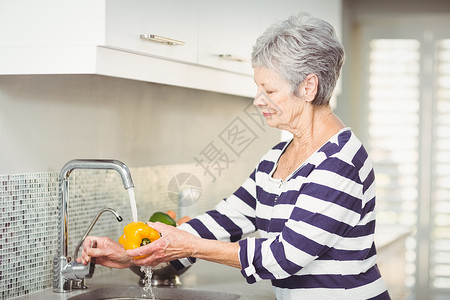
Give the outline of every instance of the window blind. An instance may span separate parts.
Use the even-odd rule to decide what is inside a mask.
[[[415,39],[371,39],[369,47],[368,90],[368,132],[369,154],[373,162],[376,175],[377,193],[377,228],[384,227],[384,231],[395,232],[398,237],[404,232],[409,232],[413,231],[417,222],[419,172],[420,96],[420,42]],[[404,266],[405,270],[397,270],[407,289],[413,289],[416,281],[416,261],[417,245],[414,238],[409,238],[405,246],[406,250],[405,257],[399,257],[404,262],[398,266]],[[398,295],[405,293],[391,290],[392,296],[403,297]],[[396,275],[388,274],[391,278]]]
[[[419,151],[418,147],[419,139],[419,106],[420,45],[417,40],[407,39],[373,39],[370,44],[370,56],[368,129],[370,154],[375,167],[377,182],[377,219],[379,224],[414,225],[417,219],[416,214],[418,194],[417,188],[418,182],[418,167]]]
[[[409,38],[373,38],[369,40],[369,49],[367,74],[368,80],[367,103],[367,141],[369,153],[373,162],[377,180],[377,226],[385,226],[393,230],[410,227],[412,235],[406,240],[404,258],[405,262],[405,287],[409,289],[415,297],[437,300],[446,299],[450,293],[450,39],[439,39],[437,35],[424,33],[425,37]]]
[[[434,174],[432,200],[431,204],[433,217],[431,227],[431,235],[430,276],[432,288],[450,290],[450,39],[443,39],[436,42],[436,65],[435,69],[436,77],[436,104],[434,122],[434,143],[433,164]]]

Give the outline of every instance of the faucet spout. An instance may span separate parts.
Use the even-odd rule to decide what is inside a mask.
[[[86,238],[90,233],[96,223],[101,215],[105,212],[108,211],[115,215],[116,218],[118,222],[120,222],[124,219],[113,209],[109,208],[104,208],[99,211],[96,216],[92,221],[80,240],[76,247],[74,252],[73,259],[75,259],[78,257],[78,253],[81,246]]]
[[[64,277],[64,270],[71,259],[68,255],[68,215],[69,177],[72,171],[76,169],[100,169],[113,170],[117,171],[120,175],[125,189],[133,188],[134,186],[129,169],[123,162],[116,160],[82,159],[76,159],[68,162],[63,166],[59,174],[59,192],[58,219],[58,246],[56,255],[54,259],[53,274],[53,291],[61,293],[71,291],[71,279]],[[121,218],[116,216],[118,220]]]
[[[116,170],[120,175],[122,179],[125,190],[134,187],[130,172],[127,166],[123,162],[116,160],[110,160],[88,159],[76,159],[70,161],[64,165],[60,172],[59,177],[60,180],[67,180],[74,169],[107,169]]]

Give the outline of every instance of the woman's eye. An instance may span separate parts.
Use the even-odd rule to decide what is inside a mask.
[[[271,90],[267,90],[269,91],[265,91],[267,92],[265,93],[269,95],[275,92]]]

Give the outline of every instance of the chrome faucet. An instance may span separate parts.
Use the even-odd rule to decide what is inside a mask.
[[[109,208],[103,208],[98,212],[96,216],[91,223],[83,235],[76,247],[74,253],[73,257],[75,260],[78,256],[79,249],[82,245],[84,241],[91,231],[101,215],[105,212],[108,211],[115,215],[116,218],[118,222],[120,222],[124,219],[113,209]]]
[[[88,267],[78,263],[76,261],[70,262],[67,264],[63,271],[64,278],[72,278],[72,289],[84,289],[88,288],[85,282],[85,278],[92,278],[95,268],[96,259],[91,257],[91,261]],[[88,236],[95,225],[99,218],[103,213],[108,211],[115,215],[118,222],[120,222],[124,219],[114,210],[110,208],[102,208],[97,214],[79,241],[75,249],[73,257],[74,261],[78,256],[79,248],[81,247],[87,236]],[[91,243],[91,248],[97,248],[97,241],[93,240]]]
[[[93,264],[86,266],[81,265],[75,262],[71,262],[71,258],[68,255],[68,206],[69,184],[69,177],[72,171],[76,169],[106,169],[115,170],[120,174],[125,190],[134,187],[130,172],[127,166],[122,162],[115,160],[106,160],[78,159],[70,161],[64,165],[59,174],[59,193],[58,220],[58,246],[56,255],[53,264],[53,291],[59,293],[70,292],[72,289],[72,281],[92,276],[93,268]],[[95,224],[96,218],[92,225]]]

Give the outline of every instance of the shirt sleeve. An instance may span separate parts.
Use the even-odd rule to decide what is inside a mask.
[[[220,202],[215,208],[179,226],[179,228],[199,237],[210,239],[232,242],[238,241],[256,231],[255,220],[256,197],[255,176],[255,170],[238,189],[228,198]],[[171,263],[177,270],[195,263],[195,258],[187,258],[171,262]]]
[[[323,255],[360,221],[361,211],[362,186],[359,181],[357,174],[355,178],[348,178],[335,173],[315,169],[308,177],[308,182],[299,187],[299,192],[291,213],[280,233],[271,235],[270,238],[250,238],[240,241],[239,256],[242,268],[241,272],[249,284],[264,279],[283,279],[297,273],[319,257]]]

